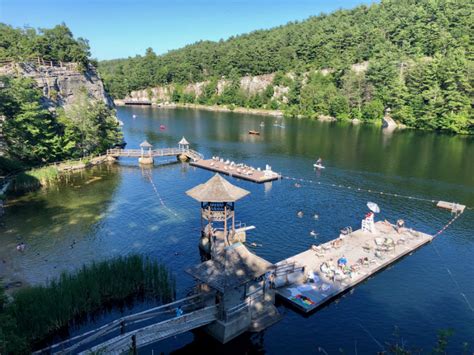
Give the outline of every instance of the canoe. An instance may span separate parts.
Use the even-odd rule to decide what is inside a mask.
[[[250,130],[249,129],[248,134],[255,135],[260,135],[260,132],[258,131]]]

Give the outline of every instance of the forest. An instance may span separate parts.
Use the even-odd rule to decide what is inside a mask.
[[[473,109],[473,46],[470,36],[473,32],[474,6],[470,0],[384,0],[379,3],[312,17],[302,22],[293,22],[273,29],[256,31],[216,42],[203,41],[157,56],[150,47],[143,56],[99,62],[99,70],[108,89],[115,98],[122,98],[132,91],[157,86],[170,85],[174,88],[173,101],[207,104],[227,104],[247,107],[281,109],[289,116],[317,117],[321,115],[330,115],[340,120],[357,118],[364,121],[379,122],[385,109],[390,108],[394,119],[409,127],[468,134],[474,134]],[[242,76],[276,73],[274,81],[268,88],[256,95],[249,95],[239,88],[239,80]],[[186,84],[203,81],[207,83],[203,93],[198,97],[183,90]],[[276,100],[272,93],[276,86],[286,86],[289,90],[287,100]],[[221,95],[217,94],[217,81],[224,78],[230,83]],[[350,68],[357,63],[367,64],[366,70],[356,71]]]
[[[119,142],[122,136],[116,119],[114,110],[109,108],[102,102],[91,101],[85,92],[78,93],[76,102],[67,111],[59,107],[54,113],[42,107],[41,101],[42,93],[30,78],[22,78],[0,77],[0,81],[4,87],[0,92],[0,114],[6,119],[3,123],[3,135],[7,145],[7,152],[9,157],[26,165],[31,166],[99,153]]]
[[[122,141],[122,135],[113,109],[102,102],[91,100],[85,90],[76,93],[74,103],[66,109],[60,106],[53,110],[49,110],[43,106],[43,93],[32,79],[24,77],[0,76],[0,98],[1,138],[6,144],[6,155],[0,157],[0,173],[41,165],[52,162],[102,153],[108,148]],[[75,39],[67,26],[63,24],[50,29],[16,29],[4,24],[0,24],[0,61],[28,62],[39,58],[49,61],[75,62],[81,64],[84,70],[90,63],[90,54],[87,40]]]
[[[48,61],[53,61],[72,62],[79,63],[85,66],[89,63],[90,51],[88,41],[82,38],[75,39],[70,29],[64,23],[56,26],[50,29],[18,28],[14,28],[4,23],[0,23],[0,62],[7,61],[25,62],[39,58]]]

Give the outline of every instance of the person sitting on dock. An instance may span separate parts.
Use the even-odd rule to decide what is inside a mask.
[[[405,223],[403,219],[398,219],[396,225],[396,227],[397,233],[401,233],[405,225]]]
[[[181,307],[180,305],[177,309],[176,307],[176,317],[179,317],[183,315],[184,313],[184,312]]]

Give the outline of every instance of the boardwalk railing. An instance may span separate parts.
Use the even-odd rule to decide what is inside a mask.
[[[191,149],[171,148],[164,148],[160,149],[149,150],[133,149],[111,149],[107,150],[107,155],[115,157],[152,157],[177,156],[183,154],[195,161],[202,159],[204,157],[200,153]]]
[[[79,354],[97,353],[121,353],[139,348],[144,346],[185,332],[208,324],[217,320],[217,308],[214,304],[181,316],[170,319],[136,330],[124,334],[111,339],[103,343],[93,347],[87,351]]]
[[[140,327],[140,323],[146,322],[148,323],[155,320],[161,323],[168,321],[170,317],[174,317],[176,308],[179,307],[189,314],[191,314],[197,309],[203,309],[208,302],[214,298],[213,294],[200,293],[179,300],[120,318],[100,327],[53,345],[47,348],[38,351],[33,354],[41,354],[46,352],[51,353],[59,353],[64,354],[75,353],[84,349],[89,348],[95,344],[99,343],[103,344],[110,340],[111,336],[119,334],[124,335],[125,328],[130,327],[144,329],[146,324]],[[169,318],[164,321],[163,318]]]

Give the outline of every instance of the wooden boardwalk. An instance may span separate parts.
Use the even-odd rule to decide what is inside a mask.
[[[277,288],[276,293],[282,299],[290,303],[298,309],[305,313],[313,311],[394,262],[432,240],[432,236],[409,229],[404,229],[398,234],[392,225],[380,221],[375,224],[376,230],[372,233],[358,230],[346,236],[342,239],[337,239],[318,246],[314,246],[308,250],[284,260],[276,264],[277,268],[283,268],[287,265],[295,265],[304,271],[298,271],[282,276],[278,276],[275,280],[276,287],[287,281],[287,285]],[[338,260],[343,257],[347,260],[347,266],[343,268],[338,266]],[[314,274],[314,283],[307,280],[308,274]]]
[[[231,165],[224,162],[217,161],[212,159],[202,159],[195,161],[191,162],[190,165],[227,175],[237,178],[257,183],[263,183],[271,181],[278,180],[281,176],[277,173],[272,171],[258,170],[247,167],[243,164]]]
[[[143,157],[155,157],[174,156],[178,156],[182,154],[187,156],[191,159],[196,161],[202,159],[202,155],[198,152],[191,149],[171,148],[163,148],[161,149],[146,150],[142,151],[141,149],[111,149],[107,150],[107,155],[114,157],[134,157],[138,158]]]

